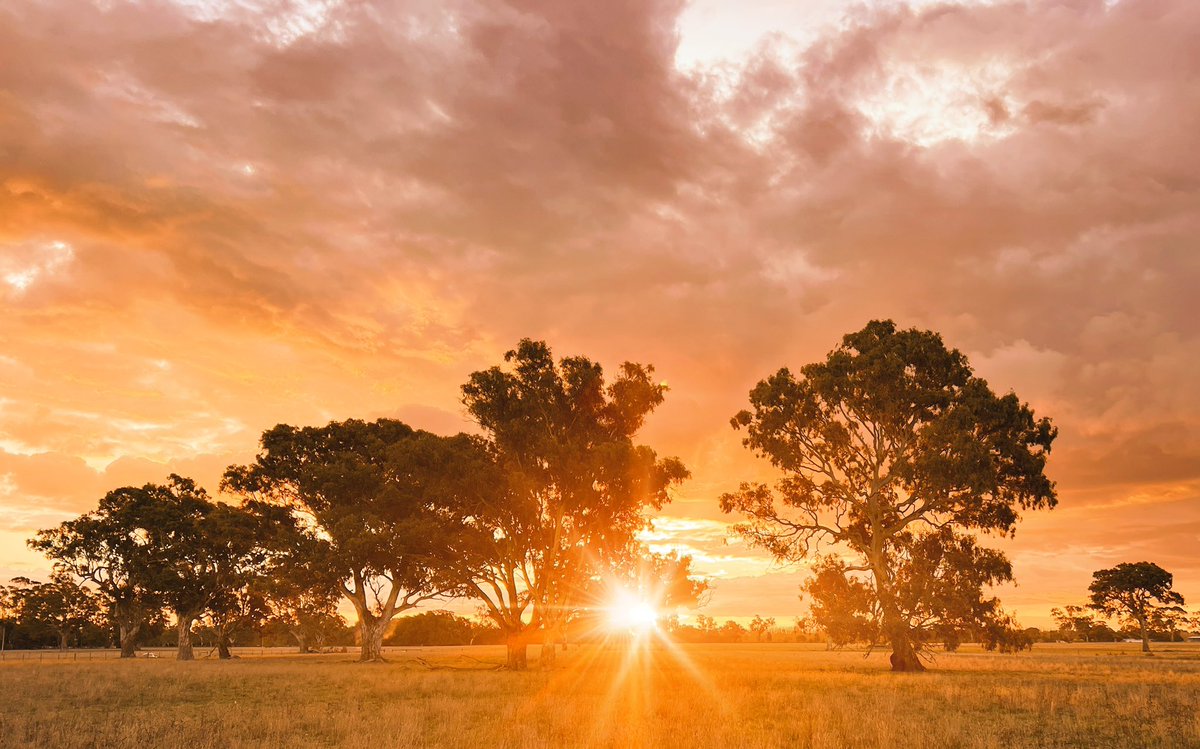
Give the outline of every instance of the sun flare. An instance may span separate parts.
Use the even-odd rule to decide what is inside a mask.
[[[610,630],[619,631],[629,631],[637,633],[647,632],[656,628],[659,614],[654,605],[650,602],[626,592],[620,592],[608,608],[608,622]]]

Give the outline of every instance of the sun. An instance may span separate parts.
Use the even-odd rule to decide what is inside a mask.
[[[614,631],[625,631],[637,633],[644,633],[655,629],[660,614],[651,602],[624,591],[617,593],[612,602],[608,607],[608,627]]]

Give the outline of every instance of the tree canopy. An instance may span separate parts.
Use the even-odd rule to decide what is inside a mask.
[[[295,515],[297,539],[292,543],[293,561],[318,579],[335,579],[358,614],[363,660],[382,660],[382,640],[393,616],[422,602],[455,591],[462,582],[450,572],[464,534],[455,473],[446,461],[455,448],[471,451],[474,441],[467,436],[440,437],[388,418],[370,422],[351,420],[315,427],[276,426],[262,434],[260,452],[253,464],[228,468],[221,487],[242,494],[248,499],[285,507]]]
[[[781,560],[794,561],[820,554],[822,545],[849,557],[840,573],[859,576],[870,586],[870,609],[866,614],[891,647],[894,670],[922,669],[918,651],[929,638],[969,624],[982,627],[997,623],[998,607],[983,596],[982,586],[1009,578],[1011,573],[999,552],[984,549],[962,535],[970,531],[1011,534],[1022,510],[1055,506],[1055,487],[1043,471],[1056,431],[1047,418],[1038,419],[1015,394],[997,395],[973,373],[965,357],[930,331],[898,330],[892,321],[873,321],[861,330],[847,335],[825,360],[804,366],[797,375],[785,367],[758,384],[750,393],[751,408],[733,416],[733,428],[745,431],[744,444],[784,474],[773,488],[761,483],[743,483],[738,491],[721,496],[722,510],[745,516],[737,531]]]
[[[1110,616],[1121,616],[1135,623],[1140,631],[1143,652],[1150,653],[1149,628],[1156,618],[1162,618],[1164,614],[1183,614],[1184,598],[1172,589],[1173,575],[1154,563],[1144,561],[1135,563],[1122,563],[1112,568],[1096,571],[1089,589],[1091,594],[1091,607]]]
[[[609,568],[636,543],[634,534],[646,524],[646,511],[661,508],[669,499],[668,489],[689,475],[679,459],[659,457],[653,449],[634,441],[647,416],[664,400],[666,386],[653,380],[654,367],[626,362],[611,382],[606,382],[601,365],[579,355],[555,360],[548,345],[527,339],[505,355],[504,365],[473,373],[462,389],[464,405],[487,436],[503,490],[488,500],[489,507],[476,516],[481,529],[472,555],[469,591],[510,638],[509,667],[525,667],[525,632],[541,628],[551,642],[561,639],[567,622],[580,605],[588,579]],[[543,662],[553,661],[553,644],[543,648]]]

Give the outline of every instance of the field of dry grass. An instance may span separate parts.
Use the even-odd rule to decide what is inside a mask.
[[[552,672],[509,673],[483,669],[503,659],[499,648],[408,651],[381,665],[359,665],[350,656],[256,657],[180,664],[169,660],[0,663],[0,747],[158,747],[162,749],[220,747],[800,747],[1104,748],[1200,747],[1200,646],[1163,647],[1157,657],[1142,658],[1133,646],[1040,646],[1027,655],[1001,656],[972,651],[939,656],[928,674],[894,675],[885,670],[885,656],[826,651],[807,645],[711,645],[636,651],[589,646],[570,650]]]

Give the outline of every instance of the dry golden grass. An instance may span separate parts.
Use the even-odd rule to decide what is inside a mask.
[[[496,647],[395,653],[391,664],[358,665],[352,655],[180,663],[164,660],[1,663],[0,680],[4,702],[0,718],[0,747],[146,747],[200,749],[207,747],[746,747],[923,747],[1004,748],[1200,747],[1200,646],[1165,646],[1155,658],[1140,657],[1132,646],[1040,646],[1031,654],[1000,656],[971,651],[939,656],[929,674],[895,675],[886,671],[883,654],[831,653],[806,645],[710,645],[639,652],[588,646],[569,651],[554,672],[511,673],[468,669],[503,658]]]

